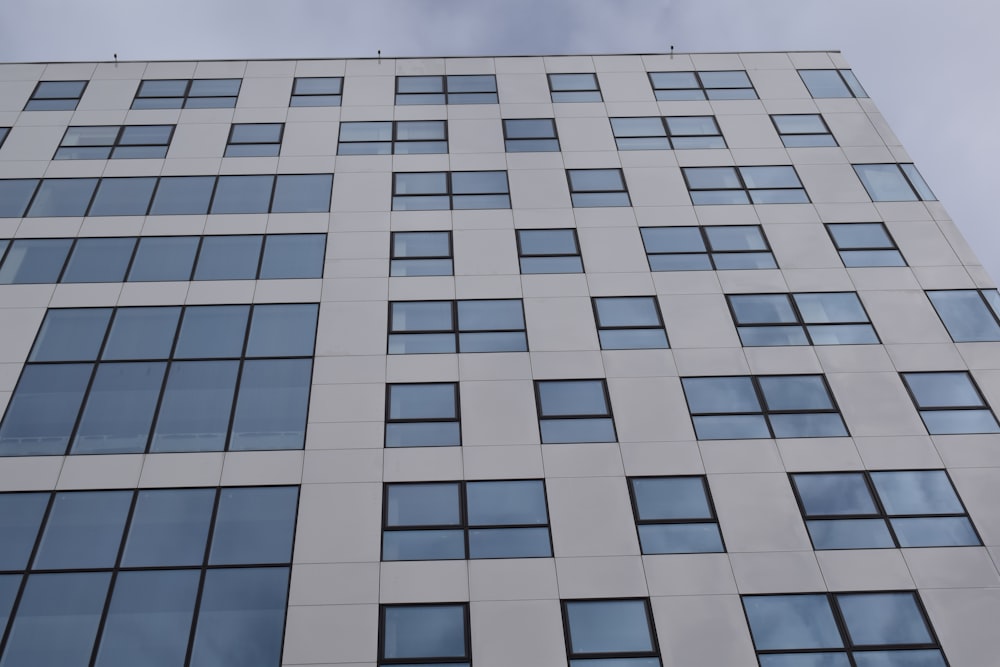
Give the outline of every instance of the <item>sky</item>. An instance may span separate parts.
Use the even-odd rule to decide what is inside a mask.
[[[1000,51],[996,43],[1000,4],[983,0],[685,0],[170,0],[1,0],[0,5],[0,62],[110,60],[115,52],[120,60],[374,57],[379,49],[384,57],[667,52],[672,44],[677,52],[840,50],[994,279],[1000,281],[1000,228],[991,194],[1000,194],[1000,170],[991,156],[1000,156],[1000,131],[994,117],[1000,109]]]

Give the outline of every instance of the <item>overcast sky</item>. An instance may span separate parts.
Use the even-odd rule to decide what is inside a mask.
[[[114,52],[123,60],[339,57],[402,56],[665,52],[673,44],[678,52],[731,51],[841,50],[995,280],[1000,279],[1000,224],[991,195],[1000,193],[1000,170],[990,155],[1000,156],[1000,131],[994,115],[1000,112],[1000,50],[996,46],[1000,4],[986,0],[657,0],[173,0],[166,2],[135,0],[0,0],[0,61],[53,61],[110,60]]]

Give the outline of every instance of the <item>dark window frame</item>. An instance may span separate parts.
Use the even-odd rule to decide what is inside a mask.
[[[22,111],[57,111],[76,110],[83,95],[86,91],[89,85],[90,80],[42,80],[37,82]],[[53,97],[49,96],[41,97],[36,97],[46,83],[66,84],[71,83],[78,84],[82,83],[84,85],[76,96],[62,97]],[[33,102],[43,102],[45,101],[59,101],[68,103],[72,101],[72,106],[67,105],[57,109],[32,109]]]
[[[454,104],[499,104],[496,75],[491,73],[484,74],[420,75],[396,75],[395,80],[395,105]],[[440,92],[400,92],[400,80],[410,78],[437,78],[440,82]],[[493,91],[458,91],[453,92],[449,89],[454,85],[457,85],[457,80],[466,77],[491,77],[493,82]],[[429,94],[442,95],[442,100],[438,102],[419,102],[405,101],[416,96]],[[466,101],[460,97],[466,95],[487,95],[491,93],[496,99],[489,101]],[[457,97],[455,101],[451,100],[453,96]],[[457,79],[453,83],[452,79]]]
[[[343,91],[344,76],[334,76],[326,77],[320,76],[318,77],[295,77],[293,80],[292,90],[290,96],[289,107],[339,106],[341,106]],[[309,80],[332,80],[338,82],[337,89],[338,93],[322,92],[317,93],[311,92],[296,92],[299,82]],[[323,98],[337,98],[334,100],[330,100],[330,104],[320,104],[304,103],[307,101],[317,100]],[[324,99],[321,101],[328,101]],[[295,102],[302,102],[298,104]]]
[[[512,352],[526,352],[530,350],[528,343],[526,321],[524,314],[523,299],[517,298],[508,299],[467,299],[445,300],[401,300],[388,302],[388,333],[387,354],[392,355],[418,354],[487,353],[504,353],[513,351],[467,351],[462,349],[461,338],[462,333],[524,333],[525,349]],[[524,328],[492,329],[462,329],[459,319],[459,303],[516,302],[520,305],[521,319],[524,324]],[[451,329],[429,329],[423,330],[395,329],[393,308],[394,304],[408,304],[410,303],[443,304],[450,304]],[[425,334],[432,336],[452,334],[455,342],[453,351],[447,352],[392,352],[392,338],[393,334],[407,335],[409,336]]]
[[[778,268],[770,243],[761,225],[699,225],[695,226],[669,227],[640,227],[640,233],[651,272],[662,272],[692,270],[765,270]],[[645,230],[658,230],[661,229],[698,229],[705,250],[701,252],[680,251],[672,252],[650,252],[646,245]],[[751,228],[756,229],[764,248],[758,249],[715,250],[708,230],[715,228]],[[706,268],[657,269],[653,267],[653,257],[686,256],[690,255],[705,255],[710,265]],[[773,266],[756,268],[744,267],[720,267],[714,255],[762,255],[765,252],[770,258]]]
[[[647,76],[654,95],[658,101],[699,100],[721,101],[736,100],[759,99],[757,92],[746,70],[704,70],[700,71],[681,71],[647,72]],[[749,86],[706,86],[701,75],[705,73],[737,73],[742,73],[747,79]],[[698,86],[687,88],[657,88],[654,77],[657,74],[692,74]],[[673,90],[684,90],[697,91],[701,96],[681,97],[658,96],[658,91],[671,91]],[[713,97],[709,91],[751,91],[753,96],[735,97]]]
[[[403,665],[417,665],[421,664],[436,665],[444,663],[454,663],[458,667],[472,666],[472,646],[471,637],[470,602],[433,602],[431,603],[379,604],[378,646],[378,667],[398,664]],[[449,656],[430,656],[390,658],[385,658],[386,622],[386,613],[389,608],[429,608],[431,607],[461,607],[463,611],[464,651],[464,656],[459,657]]]
[[[243,77],[210,77],[208,78],[173,79],[144,79],[140,81],[130,108],[133,110],[160,109],[216,108],[235,108],[242,88]],[[238,81],[236,95],[191,95],[193,84],[200,81]],[[140,95],[143,85],[148,81],[186,81],[184,92],[179,95]],[[189,106],[190,99],[206,99],[231,100],[231,104],[207,107]],[[142,106],[136,107],[136,100],[171,100],[173,99],[182,101],[178,106]]]
[[[418,277],[429,276],[454,275],[454,251],[453,232],[449,230],[432,230],[408,231],[393,231],[390,235],[390,277]],[[414,256],[398,255],[397,250],[397,236],[408,234],[446,234],[448,243],[448,255],[428,255]],[[396,262],[419,262],[424,261],[431,262],[446,261],[451,265],[451,270],[447,273],[420,273],[411,275],[394,273]]]
[[[836,147],[840,146],[821,113],[814,114],[804,113],[796,113],[794,114],[770,114],[769,117],[778,135],[781,139],[783,144],[786,148],[811,147]],[[825,132],[783,132],[778,119],[793,116],[814,118],[818,119],[821,124],[825,128]],[[828,137],[833,143],[821,143],[789,144],[785,137]]]
[[[408,120],[389,120],[343,121],[339,124],[338,145],[337,156],[364,155],[430,154],[447,154],[449,150],[449,140],[448,121],[444,119],[412,119]],[[357,124],[370,124],[372,123],[388,123],[391,127],[391,137],[388,141],[378,140],[346,140],[342,139],[343,130],[346,125]],[[429,122],[441,123],[443,139],[399,139],[400,124],[413,123],[426,123]],[[389,153],[367,152],[352,152],[342,153],[340,149],[343,144],[353,145],[368,144],[389,144]],[[443,151],[396,151],[399,145],[417,144],[415,143],[443,143]]]
[[[231,123],[224,154],[224,157],[277,157],[281,147],[285,130],[285,122],[273,123],[252,122],[250,123]],[[278,137],[276,141],[234,141],[234,135],[238,129],[247,126],[278,126]],[[269,153],[261,153],[257,155],[229,155],[230,149],[235,146],[249,147],[247,146],[264,147],[274,146],[276,149],[273,155]]]
[[[427,446],[441,447],[446,446],[462,446],[460,382],[444,382],[397,382],[385,384],[385,408],[384,413],[385,427],[383,431],[383,448],[409,448]],[[391,414],[392,406],[392,388],[398,386],[430,386],[450,386],[453,391],[454,418],[448,417],[393,418]],[[387,433],[391,424],[419,424],[421,423],[453,423],[458,425],[458,444],[412,445],[406,444],[389,446]]]
[[[553,228],[543,229],[527,228],[515,230],[515,238],[519,261],[519,267],[521,275],[543,275],[555,273],[585,273],[585,266],[582,258],[582,254],[576,227],[568,228]],[[537,232],[570,232],[575,248],[575,253],[543,253],[525,254],[522,242],[522,233]],[[579,259],[580,266],[578,271],[571,272],[567,271],[552,272],[546,271],[525,271],[523,259],[528,258],[573,258]]]
[[[506,118],[502,120],[502,129],[505,146],[505,152],[559,152],[561,149],[557,126],[555,122],[555,118]],[[552,135],[549,137],[512,137],[507,124],[512,121],[548,121],[552,130]],[[555,141],[555,146],[551,148],[541,149],[516,149],[517,144],[513,142],[531,142],[533,141]],[[516,150],[511,150],[513,145]]]
[[[682,167],[681,171],[693,205],[764,205],[787,204],[807,204],[812,202],[808,194],[798,175],[794,165],[749,165],[735,166],[727,165],[722,167],[710,166]],[[743,169],[754,169],[756,168],[777,168],[790,169],[798,182],[799,186],[764,187],[752,188],[748,186],[747,181],[743,173]],[[688,173],[703,169],[730,169],[737,178],[739,185],[734,187],[692,187]],[[740,202],[699,202],[694,200],[696,192],[739,192],[744,194],[746,201]],[[755,201],[752,193],[759,192],[775,192],[773,191],[801,192],[805,200],[781,202]]]
[[[626,477],[631,507],[640,545],[640,550],[643,555],[689,553],[725,553],[727,550],[710,487],[706,475],[640,475]],[[706,503],[710,514],[708,518],[691,517],[663,519],[641,519],[639,503],[634,486],[635,480],[663,480],[666,479],[697,479],[701,482]],[[640,526],[647,525],[683,525],[685,524],[714,524],[719,534],[721,550],[717,551],[647,551],[642,541]]]
[[[560,440],[547,443],[542,431],[543,422],[549,422],[558,423],[567,421],[605,419],[610,421],[611,429],[614,436],[613,440],[582,440],[578,442],[618,442],[618,436],[608,384],[606,378],[570,378],[568,379],[534,379],[533,384],[536,410],[539,426],[540,437],[542,444],[564,444],[565,441]],[[577,382],[599,382],[607,410],[602,413],[579,413],[548,416],[544,414],[541,390],[541,385],[546,384],[571,383]]]
[[[655,658],[660,665],[663,664],[651,605],[648,597],[616,597],[612,598],[576,598],[570,599],[564,598],[560,600],[560,607],[567,658],[570,665],[592,664],[598,667],[606,660],[613,660],[635,658]],[[574,652],[572,644],[572,633],[568,605],[574,603],[587,603],[590,602],[642,602],[647,622],[647,630],[652,648],[648,651],[588,652]]]
[[[864,268],[878,266],[904,266],[908,265],[897,244],[884,222],[862,222],[858,223],[828,223],[824,225],[828,234],[842,261],[847,268]],[[879,225],[891,245],[875,246],[841,246],[834,233],[835,229],[848,227],[852,225]],[[861,252],[867,251],[878,252],[895,252],[900,259],[900,264],[884,264],[856,263],[852,260],[849,266],[844,253]]]
[[[797,343],[776,343],[768,345],[755,345],[744,342],[741,329],[784,327],[790,328],[797,327],[803,332],[806,342],[802,345],[836,345],[853,344],[874,345],[881,344],[881,340],[871,321],[864,304],[856,292],[839,291],[835,292],[812,292],[733,293],[725,293],[727,305],[743,347],[770,347],[795,346]],[[807,322],[797,301],[796,296],[826,295],[853,295],[867,319],[854,321],[833,321]],[[786,302],[795,318],[796,322],[785,322],[778,320],[767,322],[755,322],[741,323],[733,301],[742,297],[780,297],[785,296]],[[876,340],[864,343],[816,343],[809,327],[857,326],[867,324]]]
[[[502,210],[512,208],[510,194],[509,179],[507,170],[474,170],[470,171],[446,171],[424,172],[392,172],[392,210]],[[503,173],[507,187],[505,191],[489,192],[454,192],[453,177],[457,173]],[[427,193],[399,194],[397,188],[397,177],[401,174],[445,174],[445,191]],[[448,208],[420,208],[416,209],[396,208],[396,197],[419,198],[448,197]],[[503,207],[472,207],[462,206],[456,207],[456,197],[498,197],[505,196],[507,205]]]
[[[161,158],[152,158],[125,156],[116,156],[117,149],[124,147],[140,147],[144,148],[163,147],[165,157],[173,138],[176,128],[176,124],[135,124],[137,125],[105,126],[68,126],[51,160],[80,159],[163,159]],[[118,131],[114,140],[109,144],[91,145],[86,147],[102,148],[106,146],[109,150],[108,156],[104,158],[60,157],[60,151],[65,148],[74,148],[74,146],[64,146],[63,144],[70,130],[93,127],[119,127]],[[166,141],[161,143],[136,144],[132,143],[122,144],[122,140],[128,128],[145,127],[170,128]]]
[[[969,370],[940,370],[938,371],[908,371],[900,372],[900,377],[906,391],[925,426],[930,435],[951,435],[977,433],[995,433],[1000,432],[1000,425],[992,408]],[[979,405],[932,405],[922,406],[908,381],[908,376],[930,376],[932,375],[964,375],[968,381],[968,385],[976,394],[980,402]],[[984,412],[988,412],[996,428],[990,431],[951,431],[933,432],[924,417],[924,413],[947,412]]]
[[[549,87],[551,102],[556,103],[603,102],[603,93],[601,89],[598,77],[596,72],[566,72],[564,73],[547,73],[546,77]],[[574,76],[589,76],[593,79],[593,87],[583,88],[561,88],[557,89],[553,87],[553,81],[559,81],[553,77]],[[571,99],[557,99],[557,94],[568,93],[568,97],[582,93],[596,93],[596,99],[575,100]]]
[[[669,349],[669,339],[666,333],[665,324],[657,294],[652,295],[623,295],[591,297],[591,303],[600,344],[601,350],[644,349]],[[646,300],[651,303],[658,322],[657,325],[634,324],[628,325],[602,325],[599,304],[604,299],[612,300],[627,299]],[[605,343],[601,333],[607,331],[654,331],[663,332],[665,345],[654,347],[605,347]]]
[[[714,115],[684,115],[682,116],[637,116],[627,117],[623,116],[609,117],[609,120],[618,150],[657,150],[656,148],[639,147],[633,148],[623,147],[620,139],[635,139],[662,138],[669,144],[660,150],[689,150],[719,148],[729,148]],[[638,119],[660,120],[664,131],[664,135],[635,135],[619,137],[615,132],[614,120],[629,120]],[[687,119],[689,118],[706,119],[711,121],[717,131],[713,134],[680,134],[673,132],[670,126],[669,119]],[[712,139],[717,138],[721,142],[721,146],[676,146],[675,138],[693,138]]]

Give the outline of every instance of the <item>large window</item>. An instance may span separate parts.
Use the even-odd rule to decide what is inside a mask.
[[[886,592],[749,595],[742,598],[759,662],[762,667],[808,666],[825,667],[943,667],[947,665],[917,593],[913,591]]]
[[[828,223],[826,227],[846,267],[906,266],[906,263],[896,245],[883,223]]]
[[[820,375],[775,375],[765,376],[693,377],[682,378],[682,384],[698,440],[721,439],[790,438],[846,436],[848,432],[835,403],[824,377]]]
[[[570,667],[657,667],[661,665],[653,618],[648,599],[615,599],[563,600],[562,607],[568,656]]]
[[[237,79],[153,79],[141,81],[131,108],[136,109],[226,108],[235,108],[242,81]]]
[[[198,451],[302,449],[304,442],[318,306],[314,304],[236,305],[50,309],[45,317],[0,428],[0,456]]]
[[[706,478],[702,476],[676,476],[672,477],[629,477],[629,488],[642,554],[702,553],[721,552],[725,550],[715,511]]]
[[[968,372],[957,371],[953,372],[915,372],[903,373],[902,377],[929,433],[933,435],[942,434],[986,433],[1000,432],[996,419]]]
[[[385,484],[382,560],[417,560],[549,557],[552,553],[544,484],[543,480],[486,481]]]
[[[125,126],[72,126],[67,129],[53,159],[57,160],[72,159],[165,158],[174,129],[174,125],[127,125]]]
[[[573,207],[597,207],[630,206],[631,204],[622,169],[568,169],[567,173],[572,203]]]
[[[88,81],[39,81],[24,108],[24,111],[53,110],[75,110],[83,93],[87,86]]]
[[[696,205],[723,204],[747,204],[808,203],[809,199],[794,168],[790,166],[754,166],[750,167],[686,167],[682,169],[692,202]]]
[[[498,102],[496,80],[495,75],[484,75],[413,76],[397,76],[395,104],[400,105],[445,104],[494,104]]]
[[[290,102],[290,107],[340,106],[342,98],[343,77],[295,77]]]
[[[726,148],[726,143],[713,116],[674,116],[670,117],[612,117],[610,120],[618,150],[624,150],[719,148]]]
[[[392,210],[426,210],[509,209],[511,205],[506,171],[468,171],[464,172],[397,172],[393,174]]]
[[[734,70],[730,71],[675,72],[652,72],[648,74],[656,99],[661,101],[678,100],[715,100],[758,99],[757,94],[745,71]]]
[[[572,273],[583,273],[583,265],[576,230],[571,228],[565,229],[546,229],[516,230],[521,274]]]
[[[988,290],[934,290],[926,292],[954,342],[1000,341],[1000,294],[994,289]]]
[[[555,74],[548,74],[548,78],[552,102],[599,102],[603,101],[596,74],[592,73],[559,73]]]
[[[907,470],[902,471],[801,473],[790,475],[798,502],[815,549],[855,549],[909,547],[967,546],[982,544],[945,470]]]
[[[389,303],[389,354],[476,352],[511,352],[528,351],[522,302],[518,299],[495,300],[423,301],[399,301]]]
[[[770,294],[748,294],[726,295],[743,346],[821,345],[842,344],[876,344],[880,342],[857,295],[852,292],[824,292],[818,293]]]
[[[284,128],[284,123],[234,123],[231,128],[224,157],[275,157],[279,155]]]
[[[330,212],[333,174],[262,175],[186,176],[27,179],[0,180],[0,217],[58,217],[146,215],[224,214]]]
[[[854,164],[854,169],[873,201],[878,202],[917,201],[932,201],[937,199],[913,164],[902,163],[900,164]]]
[[[458,383],[407,383],[387,385],[385,447],[396,447],[457,446],[461,445],[459,394]]]
[[[601,379],[580,380],[543,380],[535,382],[536,401],[538,410],[541,439],[542,443],[613,442],[617,439],[606,381]]]
[[[868,95],[850,69],[817,69],[813,70],[805,69],[798,72],[813,98],[867,98]]]
[[[503,128],[506,152],[558,152],[560,147],[554,119],[550,118],[538,118],[534,119],[503,119]]]
[[[405,667],[424,665],[428,667],[471,667],[471,642],[469,628],[469,607],[467,603],[443,603],[435,604],[384,605],[380,607],[379,648],[379,666],[398,665]]]
[[[745,225],[699,227],[646,227],[640,229],[650,268],[653,271],[764,269],[778,268],[761,226]]]
[[[838,145],[821,115],[817,114],[772,114],[771,119],[785,147],[834,147]]]
[[[0,608],[0,634],[9,626],[1,659],[4,665],[126,665],[211,667],[279,667],[299,488],[277,486],[19,493],[0,494]]]
[[[451,231],[428,231],[424,232],[395,232],[391,233],[390,276],[453,276],[453,256],[452,235]]]
[[[665,348],[669,347],[660,310],[655,296],[624,296],[622,297],[594,297],[592,300],[601,348],[606,350],[615,349],[636,349]]]
[[[344,122],[340,123],[340,133],[338,145],[338,155],[376,154],[428,154],[448,152],[447,122],[443,120],[414,120],[410,121],[378,121]]]

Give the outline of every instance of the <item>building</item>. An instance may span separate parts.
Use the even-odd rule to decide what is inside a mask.
[[[996,666],[1000,609],[1000,433],[992,406],[1000,405],[1000,296],[839,52],[489,58],[7,64],[0,71],[0,666],[253,667],[415,665],[630,667]]]

